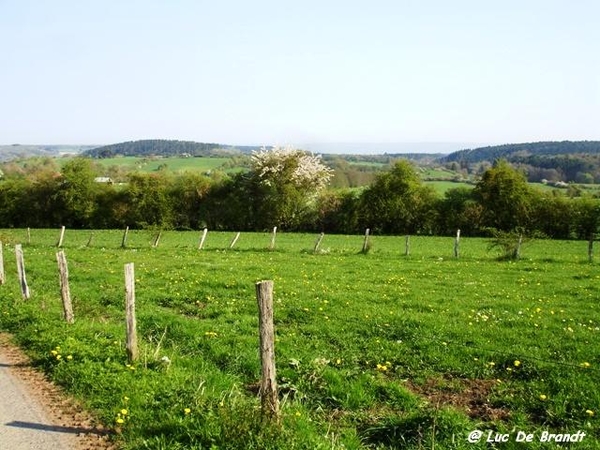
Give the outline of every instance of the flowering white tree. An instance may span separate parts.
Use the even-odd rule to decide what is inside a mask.
[[[252,153],[252,174],[255,181],[260,187],[260,202],[262,206],[263,215],[275,225],[293,228],[310,212],[319,191],[326,187],[333,174],[333,170],[323,164],[320,155],[315,155],[302,150],[289,147],[276,147],[270,150],[264,149]]]
[[[318,191],[327,186],[333,174],[333,170],[322,163],[320,155],[314,155],[308,152],[290,147],[275,147],[270,150],[264,148],[259,151],[254,151],[252,155],[252,168],[266,186],[270,186],[279,182],[290,183],[299,189],[308,189],[314,192]]]

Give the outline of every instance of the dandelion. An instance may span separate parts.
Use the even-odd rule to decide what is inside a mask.
[[[515,360],[513,364],[514,364],[515,367],[519,367],[521,364],[522,363],[518,360]]]
[[[296,411],[295,416],[300,417],[301,415],[302,414],[298,411]]]
[[[57,356],[56,354],[56,359],[59,360],[63,357],[59,354]]]
[[[116,423],[121,424],[125,423],[124,422],[124,419],[120,417],[119,416],[116,420]]]
[[[126,409],[121,409],[120,413],[124,416],[128,414],[128,410]]]
[[[594,411],[588,409],[588,410],[585,411],[587,415],[591,417],[594,416],[595,412],[594,414]]]
[[[54,356],[55,356],[59,353],[55,350],[52,350],[50,353]]]
[[[71,361],[73,358],[73,356],[71,355],[69,355],[65,358],[69,361]]]
[[[579,365],[584,368],[588,368],[592,365],[588,362],[584,362]]]
[[[124,395],[123,400],[124,402],[128,402],[130,399],[129,397],[125,396]]]
[[[186,415],[191,413],[191,409],[189,408],[184,408],[184,412]]]
[[[539,398],[541,401],[545,401],[547,398],[547,396],[543,394],[541,394],[540,393]]]

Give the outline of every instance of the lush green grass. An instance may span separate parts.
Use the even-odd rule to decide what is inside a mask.
[[[461,259],[452,258],[453,238],[411,237],[411,256],[404,256],[404,237],[373,237],[371,252],[360,255],[361,236],[325,236],[320,254],[311,254],[316,235],[279,234],[275,251],[265,250],[271,237],[266,233],[242,234],[234,251],[227,248],[234,233],[209,233],[204,250],[197,251],[199,233],[164,232],[159,248],[151,249],[152,232],[131,231],[127,249],[120,249],[121,231],[96,232],[91,248],[86,246],[90,232],[67,230],[65,241],[77,322],[71,326],[62,322],[55,255],[58,230],[32,230],[31,244],[23,244],[32,299],[22,302],[14,268],[14,243],[27,241],[25,230],[6,230],[2,233],[8,282],[0,290],[0,329],[10,331],[50,377],[81,399],[99,418],[122,433],[117,437],[126,448],[445,448],[491,448],[486,443],[469,444],[466,435],[476,429],[513,433],[570,432],[585,431],[588,436],[574,448],[599,448],[600,380],[600,318],[598,264],[587,262],[587,243],[572,241],[533,241],[522,250],[522,261],[500,262],[482,239],[461,238]],[[271,278],[275,283],[276,356],[282,403],[282,424],[269,426],[261,421],[254,387],[260,376],[255,281]],[[140,362],[128,367],[124,348],[123,263],[135,262]],[[551,448],[537,439],[526,448]],[[501,448],[522,448],[514,440]]]

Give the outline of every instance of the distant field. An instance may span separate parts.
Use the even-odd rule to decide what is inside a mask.
[[[443,181],[425,181],[424,183],[425,185],[433,187],[438,194],[443,195],[447,191],[455,188],[464,187],[472,189],[475,185],[463,182]]]
[[[265,250],[270,241],[269,233],[242,233],[235,250],[228,249],[234,233],[209,232],[204,250],[197,250],[199,232],[163,232],[159,248],[151,248],[154,231],[131,231],[127,248],[120,248],[122,231],[96,231],[91,246],[87,246],[91,232],[67,230],[63,247],[67,256],[76,320],[70,327],[62,321],[55,254],[59,230],[31,230],[31,243],[27,243],[27,230],[0,230],[6,268],[6,284],[0,287],[0,331],[10,331],[48,377],[64,387],[105,423],[125,449],[423,449],[481,450],[490,448],[540,450],[558,447],[540,441],[541,433],[586,433],[585,440],[567,448],[597,450],[600,437],[600,318],[598,262],[587,262],[587,242],[537,240],[524,245],[520,262],[499,261],[485,239],[462,237],[460,259],[453,258],[453,238],[412,236],[410,256],[405,256],[405,236],[372,236],[372,251],[361,255],[362,236],[325,235],[319,255],[311,252],[317,235],[279,233],[274,251]],[[282,414],[281,424],[270,426],[261,420],[256,388],[260,373],[255,282],[265,279],[275,280],[275,349]],[[129,365],[124,347],[123,264],[135,262],[140,361]],[[22,242],[32,299],[23,302],[16,276],[14,243]],[[469,443],[468,436],[474,430],[511,434],[510,444]],[[536,439],[521,446],[513,445],[517,430],[535,434]]]
[[[94,160],[105,167],[117,165],[125,168],[125,170],[132,171],[153,172],[158,170],[159,166],[166,165],[165,169],[170,171],[177,172],[189,171],[190,172],[204,172],[216,169],[226,163],[231,158],[221,157],[192,157],[188,158],[178,157],[153,159],[134,157],[118,157],[114,158],[98,159]],[[62,158],[58,160],[63,165],[69,158]]]

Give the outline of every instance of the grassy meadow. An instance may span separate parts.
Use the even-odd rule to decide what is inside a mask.
[[[541,433],[587,433],[584,440],[568,448],[600,449],[600,276],[597,262],[588,263],[587,242],[534,240],[523,247],[521,261],[500,261],[485,239],[461,238],[460,259],[453,258],[453,238],[412,236],[409,256],[405,256],[405,237],[372,236],[372,250],[361,255],[362,236],[325,235],[319,255],[312,252],[316,235],[279,233],[275,250],[268,251],[269,233],[242,233],[234,249],[227,248],[235,233],[209,232],[203,251],[197,249],[200,232],[163,232],[159,247],[152,249],[153,231],[130,231],[127,248],[120,248],[122,231],[97,231],[88,248],[90,232],[67,230],[63,247],[68,259],[76,323],[69,325],[63,321],[55,253],[59,230],[31,230],[30,244],[25,230],[1,230],[7,283],[0,287],[0,331],[11,332],[39,368],[79,400],[115,433],[113,438],[127,449],[237,449],[394,448],[411,449],[558,448],[556,443],[540,442]],[[280,391],[282,418],[278,425],[261,420],[256,388],[260,373],[255,282],[265,279],[274,280],[277,375]],[[135,365],[128,364],[125,348],[123,264],[135,262],[138,337],[141,357]],[[22,242],[31,298],[22,301],[16,273],[14,246]],[[509,443],[468,442],[472,430],[510,434]],[[536,434],[534,441],[523,445],[513,439],[518,431]]]

